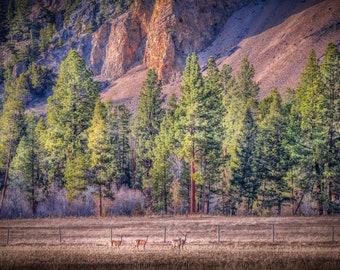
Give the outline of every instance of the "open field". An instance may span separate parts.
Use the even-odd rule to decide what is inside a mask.
[[[303,217],[288,218],[253,218],[198,216],[191,217],[151,217],[131,218],[125,217],[103,218],[85,218],[0,220],[0,269],[204,269],[208,268],[213,269],[340,269],[340,217],[307,218]],[[183,251],[171,249],[171,240],[180,236],[187,232],[187,241]],[[148,235],[148,241],[145,250],[135,250],[134,245],[134,239],[144,239]],[[117,240],[123,235],[123,243],[119,249],[109,246],[110,239]],[[8,229],[10,233],[8,238]]]

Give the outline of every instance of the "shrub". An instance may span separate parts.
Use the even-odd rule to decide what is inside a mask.
[[[126,186],[122,186],[115,194],[115,200],[113,204],[113,213],[116,215],[124,215],[131,216],[135,214],[139,215],[143,213],[143,197],[142,193],[138,190],[132,189],[130,189]]]

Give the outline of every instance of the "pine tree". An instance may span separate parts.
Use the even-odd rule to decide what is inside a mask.
[[[202,188],[202,212],[209,212],[209,205],[211,193],[216,182],[219,182],[221,173],[219,169],[222,164],[222,147],[223,127],[222,122],[224,115],[223,106],[222,102],[224,89],[223,84],[222,77],[217,67],[216,62],[214,57],[210,57],[208,63],[207,74],[204,78],[204,92],[202,98],[201,120],[204,125],[202,129],[204,136],[204,148],[201,160],[201,164],[204,181]]]
[[[285,118],[283,114],[282,101],[277,89],[274,88],[271,92],[269,96],[263,99],[260,104],[261,117],[259,125],[259,129],[256,149],[257,153],[256,169],[258,178],[261,182],[261,196],[262,204],[261,208],[270,208],[273,206],[277,206],[277,215],[280,216],[283,203],[292,199],[289,193],[290,188],[287,182],[286,177],[290,162],[288,150],[286,146],[286,125]]]
[[[86,68],[85,61],[80,57],[76,51],[71,51],[66,59],[61,63],[59,75],[55,86],[53,89],[53,95],[48,98],[47,105],[47,133],[46,148],[49,154],[48,157],[51,167],[50,172],[50,178],[59,181],[59,184],[62,184],[63,171],[66,165],[66,160],[74,158],[76,153],[79,155],[85,150],[86,144],[86,136],[85,131],[89,128],[93,114],[95,103],[98,98],[99,87],[97,83],[92,80],[93,73]]]
[[[176,112],[176,137],[180,144],[179,151],[179,157],[183,158],[190,166],[190,213],[196,212],[196,190],[195,192],[196,181],[202,184],[202,173],[199,166],[200,162],[199,158],[202,154],[202,143],[204,136],[202,130],[201,114],[204,86],[201,69],[198,63],[198,56],[194,53],[186,58],[186,65],[182,77],[181,94]]]
[[[47,25],[39,31],[40,39],[39,48],[40,46],[40,51],[43,55],[44,54],[48,51],[47,50],[53,36],[56,31],[56,27],[54,24],[48,23],[47,24]]]
[[[88,157],[81,150],[79,146],[73,151],[72,155],[67,158],[65,162],[65,168],[63,172],[65,186],[68,192],[66,197],[71,200],[77,198],[78,195],[81,195],[81,192],[86,190],[86,189],[89,184],[90,167],[90,163]]]
[[[325,99],[323,93],[324,87],[321,78],[320,68],[317,62],[314,50],[312,50],[309,57],[305,70],[302,74],[300,82],[296,90],[296,94],[294,98],[291,111],[289,128],[290,140],[292,145],[291,150],[291,155],[298,162],[299,176],[296,184],[301,188],[301,193],[295,214],[301,204],[302,200],[306,194],[310,193],[313,189],[317,191],[313,195],[318,203],[318,214],[323,215],[323,188],[322,177],[324,169],[325,144],[323,138],[326,136],[323,122],[325,115]]]
[[[173,175],[171,172],[171,163],[170,156],[172,151],[174,147],[174,121],[175,101],[172,96],[166,108],[166,113],[161,124],[159,134],[155,138],[155,146],[153,152],[154,161],[154,165],[150,172],[152,176],[152,191],[153,197],[155,201],[155,211],[163,211],[166,215],[168,212],[168,208],[170,204],[171,200],[171,195],[170,191],[173,179]]]
[[[131,147],[130,142],[131,132],[130,123],[131,113],[127,107],[123,103],[122,105],[118,105],[113,109],[113,113],[109,113],[108,120],[110,127],[110,136],[112,143],[113,148],[112,150],[114,157],[114,164],[116,171],[115,177],[116,181],[116,185],[118,189],[122,186],[132,187],[131,162]]]
[[[258,196],[258,191],[260,184],[257,178],[255,165],[256,151],[256,143],[258,131],[257,125],[255,121],[251,107],[251,101],[247,105],[246,112],[242,122],[240,137],[237,141],[238,143],[236,150],[236,154],[237,158],[236,165],[232,171],[232,177],[231,181],[232,187],[236,193],[238,197],[239,204],[243,198],[246,203],[247,210],[247,214],[253,214],[253,205]]]
[[[242,63],[241,70],[237,72],[237,86],[238,90],[237,91],[240,97],[247,103],[249,99],[253,99],[253,101],[256,101],[258,97],[259,91],[259,84],[254,82],[255,70],[253,67],[249,62],[247,57],[242,58]]]
[[[38,135],[36,131],[36,124],[37,126],[36,117],[31,114],[26,117],[26,127],[24,135],[21,139],[12,162],[11,166],[11,170],[10,177],[12,181],[16,183],[27,198],[30,202],[32,211],[32,216],[36,217],[37,206],[42,197],[43,190],[47,187],[47,183],[42,176],[41,172],[42,170],[39,158],[39,140]]]
[[[324,176],[327,185],[326,196],[325,194],[328,215],[334,211],[334,194],[340,194],[340,168],[339,164],[340,156],[340,134],[339,130],[340,122],[340,111],[339,107],[340,101],[340,55],[339,51],[334,43],[329,43],[326,49],[323,62],[320,68],[321,70],[321,75],[324,86],[323,94],[325,98],[325,120],[324,122],[327,134],[325,141],[326,147],[326,160]]]
[[[137,145],[136,144],[137,158],[136,162],[137,164],[137,180],[134,187],[140,189],[142,188],[142,185],[148,185],[151,177],[150,172],[153,166],[153,158],[152,154],[154,147],[154,140],[159,131],[161,121],[164,115],[164,111],[161,106],[164,101],[164,97],[162,94],[162,86],[155,71],[151,69],[148,72],[146,80],[143,83],[141,92],[139,96],[139,100],[135,123],[135,133]]]
[[[237,72],[236,81],[231,75],[231,69],[226,66],[225,67],[222,72],[222,76],[224,83],[224,93],[223,102],[226,113],[224,119],[224,128],[223,155],[226,161],[223,170],[223,199],[222,197],[223,202],[229,209],[230,213],[235,213],[236,209],[236,204],[240,202],[240,194],[237,194],[232,186],[233,172],[239,170],[240,162],[239,160],[240,156],[237,152],[239,147],[240,140],[242,140],[244,123],[247,110],[253,114],[257,111],[258,102],[257,101],[259,90],[259,86],[254,81],[255,70],[246,57],[242,61],[242,65],[241,70]],[[252,204],[252,200],[248,202]]]
[[[29,1],[27,0],[16,0],[15,3],[15,9],[14,9],[13,8],[13,3],[11,0],[9,4],[7,17],[10,24],[10,30],[8,35],[8,39],[13,40],[24,40],[29,38],[29,12],[30,10],[29,5]],[[13,18],[13,10],[14,10],[14,16]],[[12,18],[14,19],[9,19]]]
[[[100,207],[99,208],[100,216],[103,216],[102,201],[103,197],[106,190],[110,190],[110,180],[112,179],[113,171],[116,169],[112,167],[113,163],[112,147],[108,133],[108,126],[106,121],[107,113],[105,106],[98,100],[94,109],[94,113],[93,118],[91,122],[91,126],[89,130],[88,141],[88,146],[90,154],[90,158],[91,168],[93,172],[94,177],[93,184],[99,188]]]
[[[6,83],[5,94],[1,116],[0,127],[0,163],[1,175],[5,178],[1,187],[0,210],[1,211],[6,194],[6,189],[7,191],[11,163],[22,134],[24,126],[24,99],[27,94],[28,90],[22,82],[26,80],[26,79],[22,73],[16,82],[10,82]]]
[[[39,46],[36,38],[34,34],[32,28],[30,31],[30,39],[29,54],[30,58],[29,56],[31,62],[34,61],[36,61],[39,55]]]

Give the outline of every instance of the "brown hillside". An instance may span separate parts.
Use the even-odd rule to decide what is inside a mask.
[[[328,42],[334,42],[340,46],[340,0],[326,0],[322,1],[312,0],[305,1],[287,0],[271,0],[267,1],[256,1],[233,13],[226,23],[218,36],[209,47],[198,53],[203,70],[209,56],[215,56],[219,65],[228,64],[232,66],[234,71],[239,69],[242,58],[247,54],[256,71],[255,80],[260,82],[261,90],[260,97],[266,96],[272,87],[277,87],[282,94],[287,87],[295,87],[304,68],[311,49],[315,49],[317,56],[321,59]],[[131,70],[121,78],[112,82],[108,88],[102,93],[102,100],[112,100],[118,103],[123,102],[127,103],[131,108],[135,108],[141,84],[146,75],[146,69],[140,66]],[[178,78],[164,87],[166,93],[179,93],[178,87],[181,82]]]

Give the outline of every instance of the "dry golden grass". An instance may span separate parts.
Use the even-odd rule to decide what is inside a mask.
[[[6,234],[5,230],[0,231],[0,269],[182,269],[332,269],[340,269],[340,218],[268,218],[206,217],[194,216],[192,217],[154,217],[132,218],[121,217],[113,218],[77,218],[55,219],[19,220],[0,220],[0,227],[12,226],[9,245],[6,247]],[[171,248],[171,239],[179,237],[188,231],[187,242],[182,252]],[[134,250],[134,239],[143,238],[148,235],[149,239],[145,250]],[[123,235],[123,242],[119,249],[109,245],[111,226],[113,240],[120,239],[119,235]],[[335,226],[335,241],[331,242],[331,226]],[[221,243],[217,243],[217,225],[220,226]],[[275,243],[272,242],[272,224],[275,224]],[[60,244],[58,230],[59,225],[62,229],[62,241]],[[167,227],[167,237],[164,243],[164,227]],[[32,229],[32,227],[44,227],[44,229]],[[18,227],[26,227],[26,230],[19,230]]]

